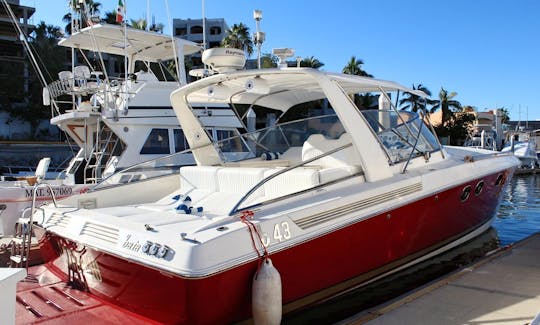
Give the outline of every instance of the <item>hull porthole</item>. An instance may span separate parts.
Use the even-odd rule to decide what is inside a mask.
[[[503,174],[499,174],[497,177],[495,184],[496,186],[500,186],[502,184],[503,178]]]
[[[469,185],[465,187],[464,187],[460,198],[461,200],[461,202],[465,202],[469,197],[471,192],[471,186]]]
[[[484,186],[484,181],[483,180],[479,181],[476,185],[475,190],[475,195],[478,196],[481,194]]]

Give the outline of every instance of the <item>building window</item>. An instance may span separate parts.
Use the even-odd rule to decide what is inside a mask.
[[[220,147],[222,152],[246,152],[249,150],[244,145],[240,138],[241,137],[236,137],[237,133],[232,130],[216,130],[216,137],[215,141],[218,141]]]
[[[168,129],[152,129],[147,139],[140,152],[142,154],[170,154],[169,144],[169,140]]]
[[[220,47],[221,45],[221,43],[219,42],[210,42],[209,44],[209,48],[213,48]]]
[[[175,152],[185,151],[183,150],[189,149],[189,146],[185,138],[184,133],[182,129],[174,129],[174,134]]]
[[[221,34],[221,27],[217,26],[212,26],[210,29],[210,35],[217,35]]]
[[[187,28],[183,27],[179,28],[176,28],[175,31],[175,35],[177,35],[182,36],[187,34]]]
[[[202,26],[192,26],[190,30],[190,33],[193,34],[201,34],[203,33],[203,29]]]

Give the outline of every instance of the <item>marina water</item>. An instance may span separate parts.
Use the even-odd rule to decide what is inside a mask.
[[[535,174],[531,175],[515,175],[507,187],[500,206],[495,220],[493,226],[497,231],[498,237],[501,245],[507,245],[525,238],[530,235],[540,231],[540,174]]]
[[[540,231],[540,173],[530,175],[515,175],[506,188],[492,227],[488,231],[469,242],[441,255],[368,285],[308,308],[293,313],[284,317],[282,324],[334,324],[388,301],[437,279],[442,276],[474,262],[500,247],[507,246],[524,239],[533,234]]]

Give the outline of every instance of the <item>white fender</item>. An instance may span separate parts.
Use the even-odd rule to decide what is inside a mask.
[[[252,291],[252,311],[254,324],[259,325],[270,325],[275,324],[277,325],[281,323],[282,309],[282,292],[280,275],[276,268],[272,264],[270,259],[266,258],[262,263],[259,271],[255,273],[253,280]]]

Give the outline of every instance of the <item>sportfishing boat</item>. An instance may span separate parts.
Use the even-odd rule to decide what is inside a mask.
[[[96,24],[75,32],[70,37],[60,41],[59,45],[72,49],[73,56],[83,58],[87,65],[74,65],[71,71],[59,72],[59,79],[44,87],[44,103],[51,106],[51,124],[56,125],[68,135],[81,148],[58,179],[43,179],[51,159],[45,158],[34,177],[16,181],[0,182],[0,215],[0,237],[14,234],[14,227],[22,212],[31,206],[34,194],[37,205],[52,201],[52,193],[58,199],[86,192],[91,187],[114,172],[144,161],[182,151],[188,146],[170,102],[170,93],[186,82],[183,57],[202,50],[198,44],[182,39],[153,32],[105,24]],[[199,106],[195,110],[208,131],[217,139],[228,136],[242,126],[228,105]],[[108,75],[105,61],[113,64],[113,55],[123,62],[126,57],[126,72],[122,78]],[[177,155],[166,163],[169,168],[195,163],[192,154]],[[176,58],[178,80],[173,79],[162,64]],[[146,200],[156,200],[173,189],[164,188],[147,193]],[[34,190],[35,181],[45,182],[49,185]]]
[[[256,323],[278,324],[282,314],[337,294],[348,288],[362,285],[440,253],[481,234],[490,227],[503,190],[520,162],[513,156],[475,148],[441,146],[429,125],[416,113],[397,110],[390,101],[392,93],[406,91],[425,98],[425,93],[409,89],[394,82],[304,68],[284,68],[236,71],[244,57],[241,50],[213,49],[203,54],[204,62],[220,73],[183,86],[172,93],[171,100],[196,164],[179,168],[178,188],[155,202],[101,207],[89,209],[63,204],[45,206],[36,211],[33,219],[42,224],[33,230],[42,234],[40,244],[46,263],[27,269],[34,281],[20,282],[17,293],[17,323],[55,321],[187,324],[222,324],[253,318]],[[275,125],[218,141],[210,136],[194,108],[200,103],[232,105],[241,118],[247,109],[271,109],[282,113]],[[356,96],[367,93],[379,95],[379,109],[361,110],[355,103]],[[237,151],[237,155],[223,155],[224,150]],[[145,194],[158,189],[147,186]],[[111,178],[122,178],[122,171]]]
[[[535,138],[531,133],[523,131],[516,131],[507,133],[507,138],[508,140],[505,145],[501,151],[503,152],[512,153],[521,160],[521,168],[532,169],[536,168],[538,165],[538,157],[536,151],[536,147]]]

